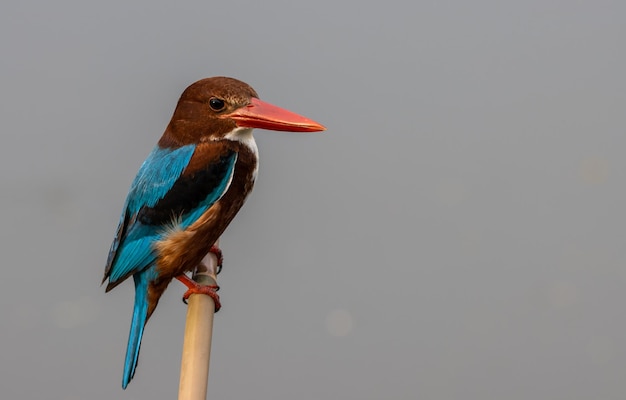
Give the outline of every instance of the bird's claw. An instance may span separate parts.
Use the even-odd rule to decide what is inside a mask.
[[[214,245],[210,248],[209,252],[214,254],[215,255],[217,260],[216,269],[216,274],[218,274],[221,272],[223,263],[223,254],[221,250],[218,246]]]
[[[213,299],[215,306],[215,312],[218,312],[221,307],[221,304],[219,296],[216,292],[219,290],[219,286],[215,285],[198,285],[189,289],[183,296],[182,300],[186,304],[189,297],[193,294],[203,294],[207,295]]]
[[[189,288],[184,294],[182,300],[187,305],[187,301],[191,294],[203,294],[207,295],[213,299],[215,306],[215,312],[219,311],[221,304],[219,296],[216,292],[220,289],[218,285],[201,285],[191,279],[187,275],[183,274],[175,278]]]

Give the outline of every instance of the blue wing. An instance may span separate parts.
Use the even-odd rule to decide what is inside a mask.
[[[165,235],[166,227],[172,225],[172,221],[176,221],[183,230],[192,224],[216,201],[225,193],[231,181],[237,156],[235,152],[229,152],[221,156],[216,162],[205,166],[192,173],[183,174],[196,149],[196,145],[188,145],[174,149],[164,149],[156,146],[141,167],[131,186],[120,220],[116,236],[111,247],[105,271],[105,278],[109,279],[107,291],[116,286],[129,276],[145,269],[154,263],[156,256],[153,250],[153,244]]]

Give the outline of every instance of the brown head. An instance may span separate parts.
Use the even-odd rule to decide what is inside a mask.
[[[252,87],[245,83],[235,79],[226,77],[214,77],[200,80],[192,84],[183,92],[168,126],[159,143],[160,147],[176,147],[208,140],[218,140],[240,128],[257,128],[273,130],[301,132],[311,132],[325,130],[323,126],[309,119],[259,100],[257,93]]]

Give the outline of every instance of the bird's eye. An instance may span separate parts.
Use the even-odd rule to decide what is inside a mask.
[[[225,107],[225,103],[224,100],[214,97],[213,97],[209,99],[209,105],[213,111],[220,111]]]

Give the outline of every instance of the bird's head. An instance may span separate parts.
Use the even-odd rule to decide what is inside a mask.
[[[219,140],[238,131],[256,128],[280,131],[303,132],[312,132],[325,130],[324,126],[314,121],[289,111],[260,100],[255,90],[247,84],[236,79],[225,77],[213,77],[198,81],[189,86],[182,94],[170,123],[160,143],[162,146],[181,145],[200,142],[206,140]]]

